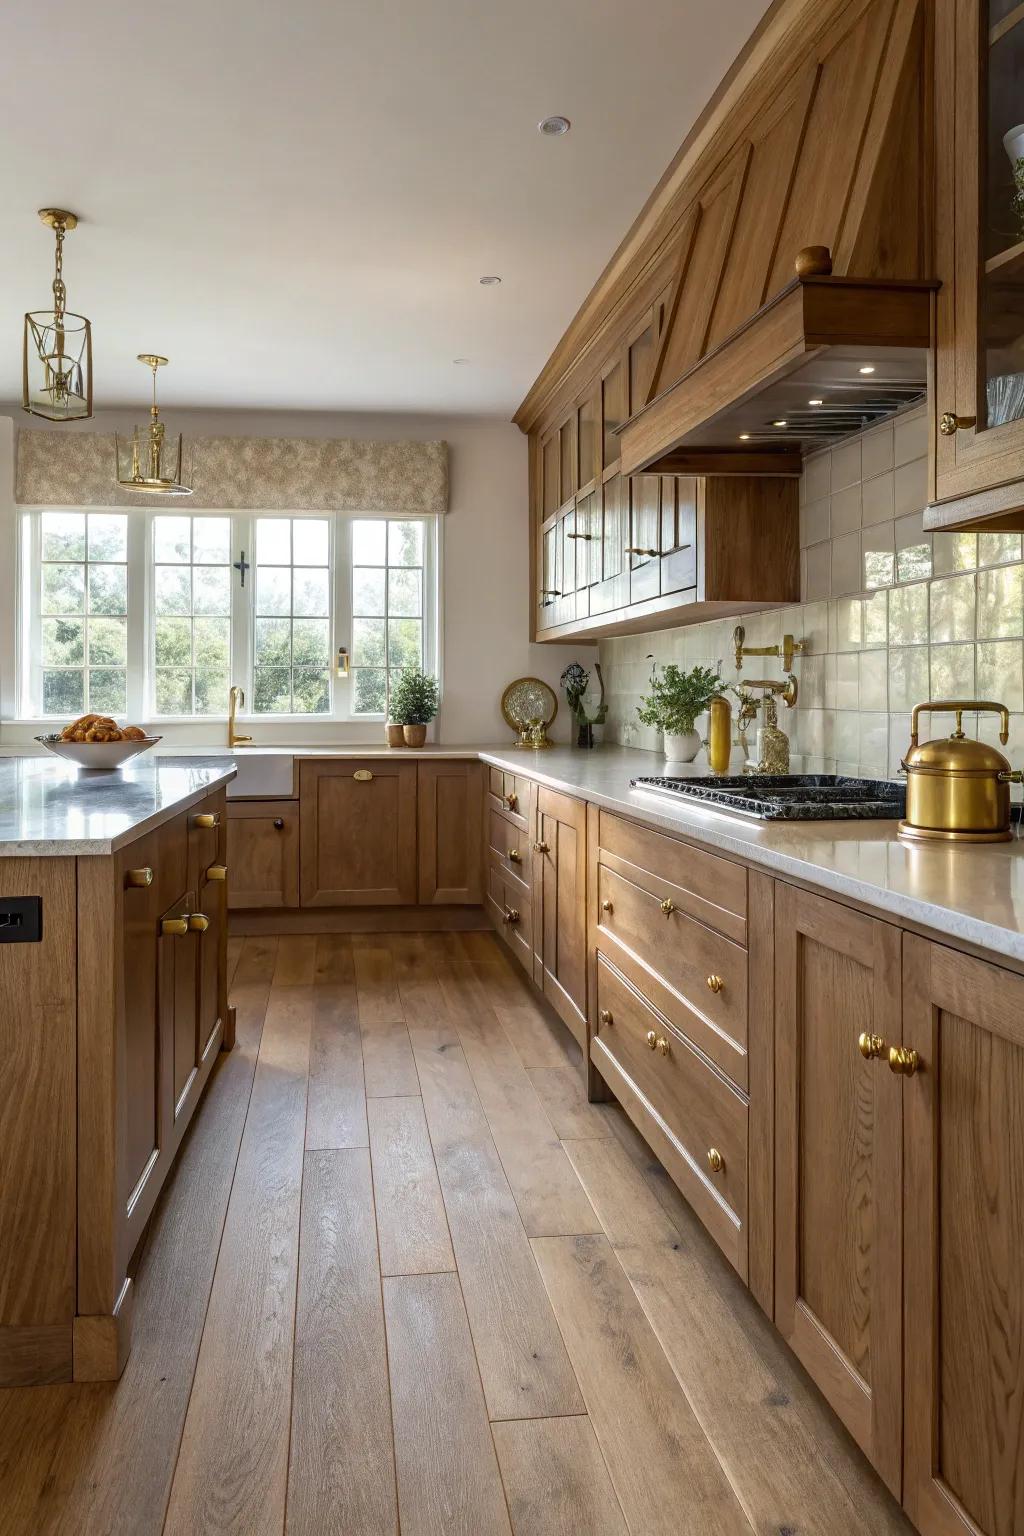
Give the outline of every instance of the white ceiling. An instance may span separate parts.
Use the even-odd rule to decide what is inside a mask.
[[[179,0],[170,7],[125,0],[36,0],[7,8],[0,62],[0,205],[4,212],[0,250],[0,400],[20,395],[20,333],[24,309],[48,306],[53,238],[35,216],[40,205],[70,206],[83,220],[65,246],[69,304],[94,322],[96,408],[144,400],[148,380],[134,354],[153,349],[171,356],[160,382],[165,403],[216,407],[460,412],[511,415],[714,88],[765,9],[765,0],[406,0]],[[552,112],[572,118],[570,135],[544,139],[535,125]],[[480,287],[484,273],[502,275],[501,287]]]

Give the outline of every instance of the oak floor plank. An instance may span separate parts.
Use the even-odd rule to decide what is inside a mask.
[[[525,1068],[560,1066],[573,1061],[573,1052],[579,1059],[579,1048],[565,1025],[531,985],[495,935],[488,933],[466,933],[462,944],[484,996],[507,1033]]]
[[[444,1206],[421,1099],[417,1096],[371,1099],[368,1103],[370,1147],[377,1221],[381,1273],[385,1275],[416,1274],[456,1269]]]
[[[226,947],[227,961],[226,980],[229,991],[242,951],[244,940],[241,936],[229,936]]]
[[[402,1536],[512,1536],[458,1277],[453,1274],[385,1277],[383,1287],[388,1343]]]
[[[459,1036],[451,1017],[432,963],[430,945],[433,936],[419,933],[389,935],[396,982],[410,1039],[414,1050],[438,1047],[445,1044],[459,1046]]]
[[[313,995],[311,986],[276,986],[271,997],[198,1362],[168,1508],[165,1536],[210,1536],[228,1532],[256,1536],[281,1536],[287,1472],[300,1201]],[[275,976],[281,972],[281,939]]]
[[[307,1149],[368,1147],[362,1044],[356,1000],[354,957],[346,935],[323,935],[318,938],[314,979],[314,1015],[312,1029],[306,1136]]]
[[[605,1236],[535,1238],[532,1244],[570,1354],[615,1489],[630,1529],[648,1536],[751,1536],[748,1521],[688,1402],[629,1283]]]
[[[313,983],[316,963],[317,939],[315,935],[285,935],[278,938],[278,958],[273,981],[274,989],[289,986],[306,986]]]
[[[493,1424],[492,1430],[509,1507],[514,1536],[613,1536],[628,1536],[627,1528],[589,1417],[574,1417],[512,1421]]]
[[[579,1389],[461,1048],[443,1042],[437,1048],[416,1050],[425,1110],[490,1418],[553,1417],[585,1411]]]
[[[365,1148],[307,1152],[304,1167],[286,1530],[289,1536],[396,1536],[398,1522],[387,1355],[369,1155]]]
[[[561,1066],[539,1067],[530,1070],[529,1076],[557,1135],[563,1140],[574,1140],[611,1137],[615,1134],[611,1121],[614,1110],[609,1104],[589,1104],[583,1070],[567,1063]]]
[[[643,1141],[625,1121],[618,1139],[567,1143],[567,1150],[591,1196],[615,1252],[702,1427],[757,1532],[773,1533],[781,1529],[863,1536],[907,1536],[911,1528],[895,1502],[814,1389],[730,1266],[726,1263]]]
[[[366,1096],[378,1097],[415,1095],[419,1093],[419,1085],[402,1002],[396,982],[392,951],[386,940],[372,935],[353,935],[351,940],[354,959],[359,1020],[362,1034]]]
[[[237,1039],[233,1052],[221,1054],[157,1206],[135,1279],[132,1349],[120,1383],[0,1391],[0,1530],[7,1536],[160,1536],[177,1450],[186,1413],[237,1155],[243,1131],[276,956],[276,940],[246,940],[232,995],[237,1011]]]

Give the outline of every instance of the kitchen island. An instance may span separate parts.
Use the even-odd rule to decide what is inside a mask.
[[[10,758],[0,761],[0,1203],[0,1385],[114,1379],[123,1368],[130,1342],[132,1287],[128,1266],[220,1049],[233,1044],[226,998],[225,787],[235,770],[229,758],[142,758],[116,772],[87,772],[50,758]]]

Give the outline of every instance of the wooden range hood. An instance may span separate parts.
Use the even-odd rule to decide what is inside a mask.
[[[672,314],[667,315],[661,351],[648,403],[619,429],[622,474],[800,475],[803,455],[858,432],[925,395],[935,283],[920,280],[860,279],[817,273],[797,277],[720,344],[659,394],[658,385],[671,344]],[[810,255],[802,252],[797,265],[810,265]]]

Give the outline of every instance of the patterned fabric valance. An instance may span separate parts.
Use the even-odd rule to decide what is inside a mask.
[[[274,510],[363,511],[415,514],[444,513],[448,505],[448,451],[446,442],[244,437],[201,437],[191,440],[194,453],[194,492],[182,508]],[[21,430],[18,435],[16,499],[21,504],[85,506],[154,505],[153,496],[121,491],[115,484],[114,435],[60,430]]]

